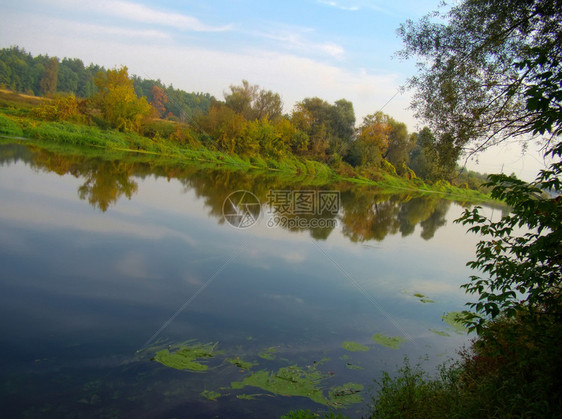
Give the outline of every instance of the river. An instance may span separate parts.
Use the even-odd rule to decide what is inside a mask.
[[[151,163],[149,157],[135,161],[50,152],[32,146],[0,144],[0,402],[4,417],[275,417],[295,408],[323,412],[336,409],[352,418],[365,415],[382,371],[395,372],[406,357],[430,371],[453,356],[471,338],[443,320],[443,314],[462,311],[468,298],[459,287],[471,275],[465,263],[473,257],[477,238],[452,221],[462,213],[463,205],[434,196],[426,197],[382,192],[370,187],[345,183],[326,185],[307,179]],[[201,371],[174,369],[162,361],[162,354],[174,354],[182,344],[207,348],[213,354],[198,361]],[[279,379],[288,380],[287,387],[279,388]]]

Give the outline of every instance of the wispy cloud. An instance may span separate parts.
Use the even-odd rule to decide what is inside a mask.
[[[379,5],[378,5],[376,1],[370,0],[317,0],[318,3],[327,6],[335,8],[340,10],[347,11],[353,11],[353,12],[365,9],[369,9],[377,11],[389,15],[393,14],[390,10]]]
[[[253,35],[259,37],[277,41],[284,49],[296,52],[309,53],[321,52],[323,55],[327,55],[336,58],[342,57],[345,53],[345,49],[340,45],[333,42],[318,42],[310,40],[305,34],[309,34],[313,32],[313,30],[308,28],[281,28],[281,29],[258,32],[253,32]]]
[[[126,1],[113,1],[103,0],[96,2],[92,2],[90,7],[93,7],[99,11],[107,14],[134,21],[149,24],[155,24],[173,27],[177,29],[206,32],[215,32],[225,31],[231,29],[232,25],[218,26],[213,26],[205,24],[196,18],[180,13],[163,11],[143,5]]]
[[[69,11],[90,13],[94,12],[101,15],[122,19],[126,21],[141,23],[147,25],[155,25],[177,29],[184,31],[209,32],[221,32],[231,30],[233,25],[214,26],[202,22],[198,19],[192,16],[183,13],[167,11],[160,8],[152,7],[130,1],[120,0],[116,1],[108,0],[100,0],[93,2],[78,2],[70,0],[52,0],[48,2],[50,7],[57,7],[62,10]],[[46,3],[46,0],[39,0]]]
[[[334,1],[318,0],[318,3],[336,8],[347,11],[357,11],[361,8],[357,5],[348,5],[350,6],[343,5]]]
[[[70,23],[71,26],[73,24],[81,29],[80,30],[93,35],[115,36],[119,37],[136,39],[143,38],[154,40],[167,40],[171,38],[170,35],[162,31],[146,29],[148,30],[141,30],[121,28],[113,26],[98,25],[79,23]]]

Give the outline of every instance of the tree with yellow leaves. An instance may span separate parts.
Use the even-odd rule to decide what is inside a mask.
[[[139,132],[143,121],[153,113],[153,109],[147,101],[145,97],[138,98],[134,90],[133,81],[129,78],[127,66],[120,69],[108,70],[106,73],[99,72],[95,79],[95,83],[98,88],[98,92],[94,98],[94,102],[99,108],[104,119],[114,128],[124,131],[134,131]]]

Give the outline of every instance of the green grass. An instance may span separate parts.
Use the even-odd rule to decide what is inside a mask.
[[[17,122],[4,115],[0,115],[0,135],[4,136],[17,137],[21,137],[24,135],[23,131]]]
[[[446,182],[440,182],[429,185],[418,179],[410,180],[382,173],[378,181],[359,176],[351,178],[338,175],[326,164],[290,155],[278,160],[259,157],[244,158],[199,146],[183,144],[159,138],[152,139],[133,133],[128,133],[70,122],[56,122],[42,121],[29,117],[24,108],[19,113],[9,111],[17,108],[0,106],[0,135],[29,138],[42,147],[46,147],[58,144],[63,146],[97,148],[113,153],[117,152],[143,154],[157,158],[166,158],[174,161],[178,164],[192,164],[208,167],[221,167],[238,170],[271,172],[283,177],[291,177],[296,181],[301,180],[308,184],[322,185],[342,181],[376,187],[390,194],[407,192],[416,195],[437,194],[445,198],[463,202],[490,202],[490,197],[477,191],[453,186]]]

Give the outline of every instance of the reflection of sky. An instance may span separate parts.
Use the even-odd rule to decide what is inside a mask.
[[[401,353],[436,356],[444,351],[452,356],[456,347],[467,339],[450,332],[451,338],[438,336],[429,329],[444,330],[447,326],[440,320],[443,312],[463,310],[467,298],[458,287],[469,278],[465,263],[472,257],[476,237],[466,236],[464,227],[451,223],[462,209],[452,204],[446,226],[438,229],[431,240],[422,240],[419,225],[411,236],[390,235],[382,242],[351,243],[337,228],[325,241],[314,242],[308,232],[293,233],[279,228],[268,228],[264,217],[251,229],[237,230],[209,216],[203,200],[175,180],[140,178],[138,192],[130,200],[122,198],[104,214],[78,198],[77,189],[82,181],[73,177],[32,171],[20,163],[0,168],[0,266],[0,314],[5,320],[0,328],[0,342],[7,348],[15,338],[23,343],[41,340],[55,346],[91,342],[104,345],[101,354],[112,354],[115,350],[135,351],[196,293],[200,293],[157,337],[175,340],[195,339],[237,345],[251,337],[260,345],[282,346],[295,353],[337,350],[343,340],[353,340],[373,346],[372,334],[406,335],[412,338],[399,352],[374,347],[389,362],[400,362]],[[412,294],[422,293],[436,302],[424,305]],[[364,356],[364,363],[371,362],[368,354]]]

